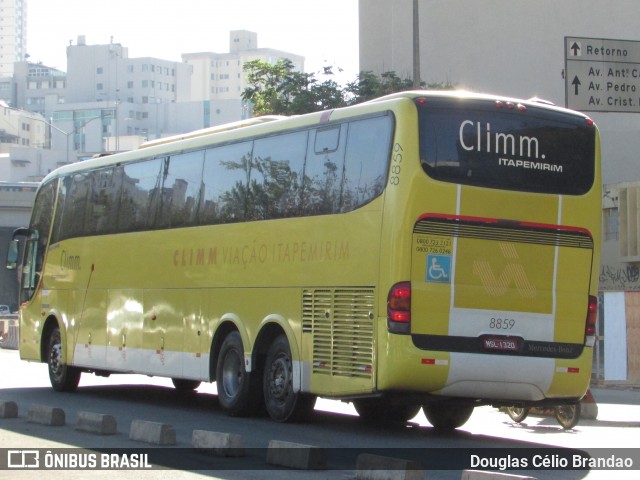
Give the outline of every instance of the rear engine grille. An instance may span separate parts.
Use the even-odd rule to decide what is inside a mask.
[[[303,291],[303,333],[312,334],[313,362],[313,373],[347,377],[371,378],[373,361],[374,321],[374,290],[370,288],[350,289],[316,289]]]

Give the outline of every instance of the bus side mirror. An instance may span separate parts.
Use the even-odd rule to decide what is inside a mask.
[[[6,268],[14,271],[17,267],[19,251],[19,240],[15,239],[10,242],[7,255],[7,259]]]

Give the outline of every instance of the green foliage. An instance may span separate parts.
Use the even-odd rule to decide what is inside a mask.
[[[258,60],[246,62],[243,68],[247,78],[248,87],[242,92],[242,99],[253,104],[253,114],[257,116],[266,114],[285,115],[295,115],[330,109],[363,102],[388,94],[413,89],[413,82],[409,79],[402,79],[394,72],[384,72],[379,76],[369,71],[359,73],[354,81],[349,83],[342,89],[332,78],[320,81],[314,73],[295,72],[293,63],[287,59],[281,59],[274,64]],[[431,89],[454,89],[450,83],[421,85]],[[333,75],[332,67],[326,67],[323,74],[328,77]]]

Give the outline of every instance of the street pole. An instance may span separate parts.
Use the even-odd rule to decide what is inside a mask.
[[[419,7],[418,0],[413,0],[413,87],[418,90],[421,86],[420,59],[420,51],[419,28]]]

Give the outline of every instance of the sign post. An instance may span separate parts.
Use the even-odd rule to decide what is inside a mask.
[[[568,108],[584,111],[640,113],[640,41],[633,41],[574,37],[565,37],[565,103]]]

